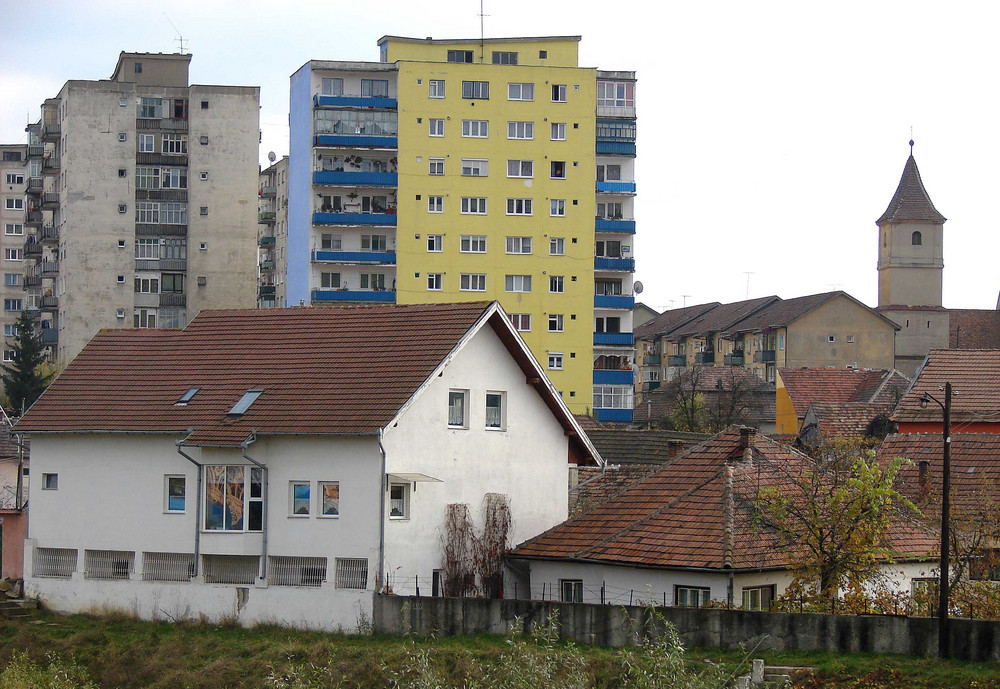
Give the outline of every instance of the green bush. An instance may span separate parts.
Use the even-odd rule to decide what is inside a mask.
[[[98,689],[96,685],[87,679],[85,671],[72,661],[64,662],[56,655],[48,655],[48,666],[42,667],[30,660],[25,653],[18,653],[0,674],[0,689]]]

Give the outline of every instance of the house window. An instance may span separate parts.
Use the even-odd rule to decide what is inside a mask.
[[[922,234],[918,231],[914,231],[911,236],[911,245],[918,246],[922,245]]]
[[[482,120],[463,120],[462,125],[462,137],[481,138],[488,138],[488,121]]]
[[[562,602],[575,603],[583,603],[583,584],[582,580],[574,579],[560,579],[560,598]]]
[[[485,81],[462,81],[463,99],[489,99],[489,82]]]
[[[443,274],[437,273],[427,273],[427,290],[434,291],[439,291],[443,289]]]
[[[510,292],[522,292],[526,293],[531,292],[531,275],[506,275],[505,284],[505,291]]]
[[[508,124],[508,139],[524,139],[528,140],[533,139],[534,129],[534,123],[529,121],[510,121]]]
[[[533,160],[507,160],[507,176],[514,178],[529,178],[533,177]]]
[[[460,240],[460,251],[464,253],[486,253],[487,239],[486,235],[461,235]]]
[[[289,485],[289,494],[290,516],[309,516],[311,507],[310,482],[305,481],[291,481]]]
[[[441,252],[443,249],[443,235],[427,235],[427,252]]]
[[[23,198],[7,198],[5,202],[6,210],[23,210],[24,200]]]
[[[508,315],[512,324],[517,331],[526,332],[531,330],[531,315],[526,313],[513,314],[508,314]]]
[[[321,506],[320,517],[335,517],[339,516],[339,482],[333,481],[320,481],[318,485],[320,494]]]
[[[565,217],[566,213],[566,201],[563,199],[550,199],[550,215],[554,217]]]
[[[429,98],[437,99],[441,99],[445,98],[445,80],[429,80]]]
[[[486,274],[470,274],[462,273],[460,276],[460,290],[465,291],[486,291]]]
[[[454,427],[467,427],[467,420],[468,390],[450,390],[449,395],[448,418],[448,425]]]
[[[165,485],[164,512],[184,512],[186,501],[186,477],[182,475],[168,475],[164,477]]]
[[[566,140],[566,123],[551,123],[551,140],[556,141],[561,141]]]
[[[549,332],[564,332],[564,314],[549,314],[548,319],[548,328]]]
[[[566,165],[565,161],[551,161],[550,166],[550,177],[553,179],[566,179]]]
[[[457,50],[447,50],[447,62],[458,63],[473,63],[473,51]]]
[[[563,370],[563,352],[548,352],[548,369],[553,370]]]
[[[550,237],[550,255],[565,255],[565,239],[561,237]]]
[[[429,175],[444,175],[444,158],[433,158],[429,158]]]
[[[706,587],[697,587],[675,586],[674,605],[682,607],[701,607],[708,604],[710,600],[710,588]]]
[[[487,212],[487,199],[484,197],[461,197],[461,214],[480,214],[485,215]]]
[[[742,589],[742,606],[744,610],[761,611],[769,610],[775,595],[775,585],[767,585],[756,587],[747,587]]]
[[[557,276],[553,275],[549,277],[549,289],[550,293],[564,293],[564,276]]]
[[[528,216],[532,215],[532,199],[528,198],[507,198],[507,215],[521,215]]]
[[[321,278],[321,289],[339,289],[341,285],[341,276],[339,272],[321,272],[320,276]]]
[[[58,490],[58,473],[42,473],[42,490]]]
[[[443,213],[443,196],[428,196],[428,212],[433,213]]]
[[[518,65],[518,53],[509,51],[492,51],[492,64],[514,65]]]
[[[461,164],[461,176],[476,176],[483,177],[488,175],[488,160],[484,159],[462,159]]]
[[[261,531],[263,522],[262,479],[262,469],[240,465],[205,465],[205,492],[204,496],[205,518],[204,528],[208,531]]]
[[[188,151],[187,148],[187,135],[163,134],[162,145],[162,153],[166,155],[186,155]]]
[[[389,490],[390,494],[389,505],[389,515],[390,519],[408,519],[410,515],[409,507],[410,489],[409,484],[391,484]]]
[[[444,137],[444,119],[436,118],[431,118],[429,121],[429,135],[433,137]]]
[[[508,100],[533,101],[534,99],[534,83],[508,83]]]
[[[342,96],[344,92],[343,88],[344,82],[342,78],[322,78],[322,95]]]
[[[362,97],[387,98],[389,94],[389,84],[388,80],[361,79],[361,93]]]
[[[551,89],[551,100],[554,102],[566,102],[567,98],[567,85],[552,84]]]
[[[505,428],[505,392],[486,392],[486,404],[485,427],[489,429],[501,430]]]

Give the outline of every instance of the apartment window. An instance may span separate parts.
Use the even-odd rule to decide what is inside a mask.
[[[19,273],[4,273],[4,285],[7,286],[18,287],[22,285],[23,274]]]
[[[566,140],[566,123],[551,123],[551,140],[558,141]]]
[[[447,50],[447,62],[458,63],[472,63],[474,53],[473,51],[459,50]]]
[[[208,110],[209,108],[209,101],[207,101],[203,100],[202,102],[201,100],[200,106],[202,110]]]
[[[485,81],[462,81],[463,99],[489,99],[489,82]]]
[[[58,473],[42,473],[42,486],[43,490],[58,490]]]
[[[13,173],[6,173],[6,184],[11,185],[20,185],[24,183],[24,178],[23,174]]]
[[[186,135],[170,134],[163,134],[162,145],[162,152],[166,155],[184,155],[188,153],[187,145],[188,143]]]
[[[444,128],[445,120],[438,118],[429,118],[429,135],[433,137],[444,137]]]
[[[462,137],[481,138],[488,138],[488,121],[484,120],[463,120],[462,125]]]
[[[159,294],[159,278],[152,278],[136,277],[134,280],[134,293],[153,294]]]
[[[322,95],[342,96],[344,93],[344,82],[342,78],[322,78]]]
[[[5,206],[7,210],[23,210],[24,204],[24,198],[7,198],[5,202]]]
[[[186,477],[182,475],[166,475],[164,478],[164,512],[184,512],[186,501]]]
[[[156,119],[162,117],[162,98],[141,97],[137,107],[137,118],[148,119]]]
[[[775,585],[767,585],[769,586],[748,587],[742,588],[742,606],[744,610],[763,611],[769,610],[775,594]]]
[[[622,256],[621,240],[597,240],[595,243],[595,254],[597,257],[618,258]]]
[[[505,393],[501,392],[486,392],[486,403],[485,426],[488,429],[501,430],[505,428]]]
[[[464,253],[486,253],[487,249],[487,237],[484,235],[461,235],[460,240],[460,251]]]
[[[142,166],[136,166],[136,189],[158,189],[160,185],[160,172],[159,168]]]
[[[443,196],[428,196],[428,213],[443,213]]]
[[[165,168],[161,170],[162,180],[162,188],[167,189],[187,189],[187,168]]]
[[[461,164],[461,176],[478,176],[482,177],[488,175],[488,159],[462,159]]]
[[[593,405],[595,409],[633,409],[633,389],[630,384],[629,386],[594,386],[593,393]]]
[[[443,249],[443,235],[438,235],[427,235],[427,252],[441,252]]]
[[[445,98],[445,80],[429,80],[429,98],[437,99],[441,99]]]
[[[508,100],[534,101],[534,83],[508,83]]]
[[[784,350],[784,333],[779,333],[778,340],[778,349],[780,350]],[[721,349],[721,338],[719,342]]]
[[[485,215],[487,212],[487,199],[484,197],[461,197],[461,214],[480,214]]]
[[[162,203],[160,206],[160,222],[164,224],[187,224],[187,207],[185,203]]]
[[[443,289],[443,274],[437,273],[427,273],[427,290],[432,291],[439,291]]]
[[[15,223],[6,223],[5,226],[5,235],[23,235],[24,229],[23,224]]]
[[[506,239],[506,252],[509,254],[532,254],[532,237],[516,237],[508,236]]]
[[[11,312],[18,312],[22,310],[23,306],[23,299],[4,299],[4,311]]]
[[[595,331],[603,333],[621,333],[620,323],[621,321],[620,317],[597,317],[595,320]]]
[[[492,51],[492,64],[514,65],[518,64],[518,52],[502,51]]]
[[[603,296],[615,296],[622,295],[622,280],[599,280],[601,279],[595,281],[595,294]]]
[[[583,584],[582,580],[576,579],[560,579],[560,598],[561,602],[572,603],[583,603]]]
[[[505,291],[510,292],[531,292],[532,275],[506,275],[505,282]]]
[[[431,157],[433,158],[429,158],[429,175],[444,175],[444,158],[435,158]]]
[[[548,352],[548,369],[553,370],[563,370],[563,353],[559,352]]]
[[[410,487],[408,484],[390,484],[389,515],[390,519],[408,519],[410,515],[409,509]]]
[[[151,260],[159,259],[159,244],[160,240],[156,238],[137,238],[135,241],[135,258]]]
[[[534,138],[534,123],[529,121],[508,121],[508,139],[527,139],[529,140]]]
[[[597,181],[619,181],[622,179],[621,174],[621,166],[616,164],[614,165],[597,165]]]
[[[323,233],[321,235],[321,250],[341,251],[342,247],[342,238],[341,234]]]
[[[361,79],[361,93],[362,97],[376,97],[387,98],[389,94],[389,84],[388,80]]]
[[[828,342],[831,343],[835,343],[836,339],[835,335],[829,335],[828,338]]]
[[[385,275],[381,273],[363,273],[360,277],[360,285],[362,289],[369,289],[375,291],[385,291]]]
[[[507,215],[532,215],[532,199],[516,198],[507,198]]]
[[[565,199],[550,199],[550,215],[554,217],[565,217],[566,213],[566,203]]]
[[[564,314],[549,314],[548,319],[548,332],[564,332]]]
[[[16,352],[13,350],[3,350],[2,360],[6,363],[9,363],[13,362],[16,355]]]
[[[263,485],[261,468],[238,465],[206,465],[204,469],[205,475],[204,509],[205,513],[204,529],[210,531],[261,531],[263,523]]]
[[[289,503],[291,516],[310,516],[311,498],[310,492],[311,486],[310,482],[298,481],[291,481],[289,487]]]
[[[629,107],[634,106],[634,83],[628,82],[597,81],[597,103],[599,107]]]
[[[8,248],[4,250],[4,256],[5,260],[12,261],[19,261],[23,260],[23,249],[14,249]]]
[[[372,234],[374,235],[361,235],[361,248],[364,250],[379,251],[386,251],[387,247],[387,235]]]
[[[468,390],[449,390],[448,413],[448,425],[454,427],[467,427],[468,395]]]
[[[341,276],[339,272],[320,272],[320,284],[322,289],[339,289],[341,285]]]
[[[529,178],[533,177],[533,160],[507,160],[507,176],[515,178]]]
[[[551,161],[550,166],[550,177],[554,179],[566,179],[566,165],[565,161]]]
[[[133,315],[133,327],[138,328],[156,328],[156,323],[157,313],[156,309],[135,309]],[[121,281],[124,282],[124,277],[125,276],[119,276],[123,278]]]
[[[623,208],[623,204],[619,202],[615,202],[611,203],[596,203],[596,213],[598,218],[612,220],[620,220],[624,218]]]
[[[852,335],[847,335],[846,338],[846,342],[849,343],[854,343],[854,336]]]
[[[18,337],[18,330],[15,324],[4,324],[4,337]]]
[[[324,517],[335,517],[339,516],[339,482],[335,481],[321,481],[318,483],[320,502],[320,511],[319,516]]]
[[[151,134],[138,134],[138,153],[155,153],[155,135]]]
[[[566,102],[567,98],[567,85],[553,84],[551,87],[551,100],[554,102]]]
[[[508,314],[511,322],[515,329],[519,331],[526,332],[531,331],[531,315],[526,313],[522,313],[520,314]]]
[[[183,293],[184,275],[179,273],[165,273],[161,275],[160,293],[179,294]]]
[[[702,607],[708,604],[710,600],[710,588],[706,587],[675,586],[674,605],[682,607]]]
[[[549,277],[549,289],[550,293],[564,293],[564,283],[565,279],[564,276],[559,276],[553,275]]]
[[[470,274],[462,273],[460,276],[460,290],[465,291],[486,291],[486,274]]]

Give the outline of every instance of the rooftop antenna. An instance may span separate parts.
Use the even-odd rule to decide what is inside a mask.
[[[910,150],[910,155],[912,158],[913,152],[914,143],[913,136],[913,128],[911,124],[910,129],[910,138],[909,142]]]
[[[754,274],[753,272],[748,271],[744,271],[744,273],[747,277],[746,290],[746,299],[749,299],[750,276]]]
[[[162,14],[171,25],[177,33],[177,36],[174,40],[178,43],[179,49],[179,54],[184,54],[185,47],[185,43],[186,39],[183,38],[180,31],[165,12]]]
[[[683,294],[679,296],[681,296],[683,300],[682,303],[682,307],[686,307],[686,299],[692,295],[687,294]]]
[[[484,0],[480,0],[480,10],[479,17],[480,15],[481,33],[481,54],[480,56],[481,62],[485,62],[485,41],[484,22],[484,18],[489,15],[484,14]]]

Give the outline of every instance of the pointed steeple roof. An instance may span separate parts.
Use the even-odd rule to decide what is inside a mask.
[[[911,154],[906,163],[901,179],[893,197],[883,215],[877,220],[877,225],[886,222],[904,222],[909,221],[939,223],[943,223],[947,220],[934,206],[922,182],[918,168],[912,153],[912,141],[911,144]]]

